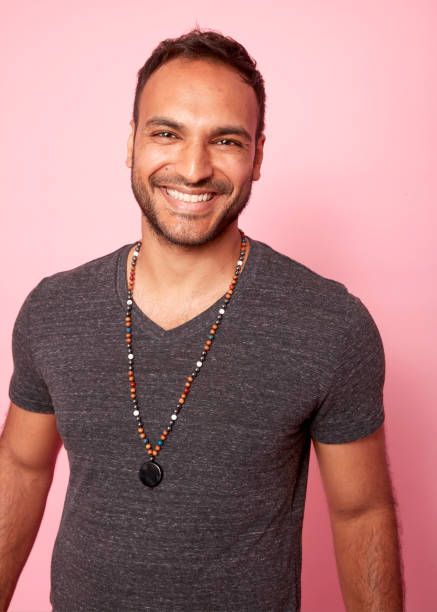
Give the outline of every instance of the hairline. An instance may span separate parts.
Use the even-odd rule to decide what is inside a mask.
[[[184,51],[180,53],[176,53],[158,65],[148,75],[137,95],[137,103],[134,107],[133,119],[135,126],[135,133],[139,119],[139,111],[142,94],[147,83],[150,79],[159,69],[175,60],[184,60],[187,62],[206,62],[212,64],[221,65],[227,67],[239,76],[243,83],[247,84],[254,93],[258,114],[255,135],[255,142],[258,141],[262,134],[262,129],[259,129],[259,123],[261,116],[261,108],[255,88],[248,80],[243,73],[236,68],[233,64],[213,54],[203,54],[197,57],[189,55]],[[135,110],[137,115],[135,118]]]

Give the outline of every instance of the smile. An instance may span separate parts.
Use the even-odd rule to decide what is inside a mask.
[[[174,189],[164,188],[167,194],[174,199],[184,202],[188,202],[193,203],[209,201],[213,198],[215,194],[209,192],[201,194],[189,194],[178,191]]]

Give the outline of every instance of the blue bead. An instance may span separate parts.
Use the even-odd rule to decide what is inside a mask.
[[[130,327],[126,327],[126,332],[129,333],[131,332],[132,328]]]
[[[158,445],[162,446],[163,442],[162,440],[158,440],[157,443]]]

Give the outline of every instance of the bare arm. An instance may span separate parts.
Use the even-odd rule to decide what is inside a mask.
[[[395,503],[387,464],[383,426],[371,435],[356,441],[344,444],[325,444],[313,441],[328,501],[340,584],[347,612],[404,612],[404,590]]]
[[[54,415],[30,412],[11,404],[2,435],[0,439],[0,612],[6,611],[12,598],[17,581],[33,545],[43,516],[47,497],[51,484],[57,455],[61,446],[61,441],[56,428]]]

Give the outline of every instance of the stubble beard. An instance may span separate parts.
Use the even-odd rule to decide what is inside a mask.
[[[134,196],[149,226],[158,238],[162,239],[174,245],[185,247],[201,246],[216,239],[219,236],[236,220],[246,207],[250,198],[252,187],[252,181],[250,180],[245,184],[241,192],[236,194],[219,216],[213,226],[205,234],[197,235],[193,232],[191,232],[189,227],[182,233],[174,234],[164,223],[160,221],[158,213],[158,205],[139,175],[136,171],[134,161],[131,170],[131,185]],[[189,225],[189,220],[192,219],[193,229],[196,222],[194,216],[189,214],[178,214],[179,217],[187,219],[187,225]],[[204,187],[199,182],[196,187]],[[177,184],[170,181],[172,185]]]

